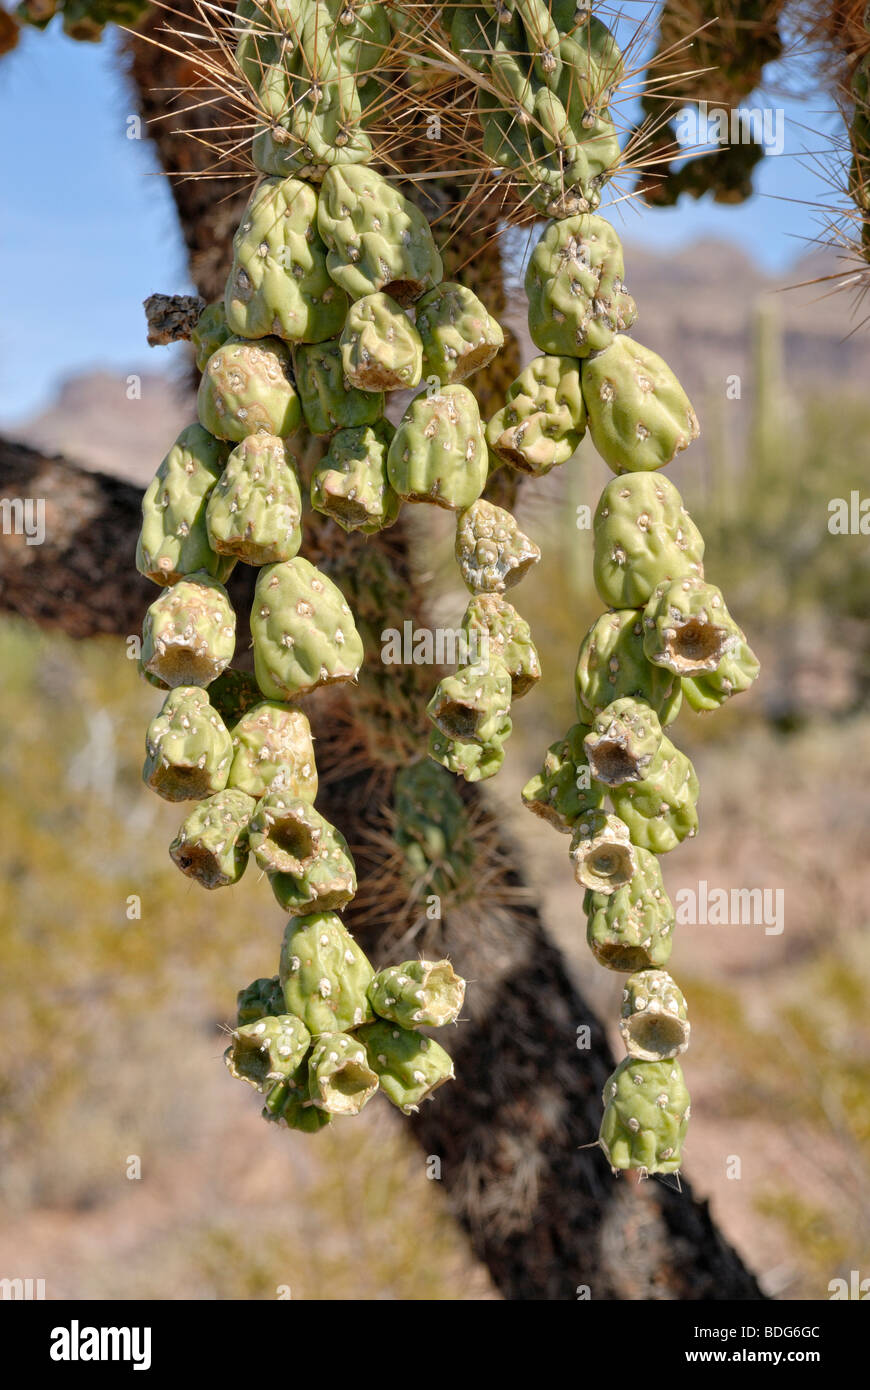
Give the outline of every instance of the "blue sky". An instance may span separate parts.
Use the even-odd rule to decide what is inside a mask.
[[[118,371],[171,368],[177,348],[147,349],[141,301],[152,291],[189,291],[184,254],[168,187],[156,167],[147,142],[127,139],[126,122],[133,108],[119,64],[114,36],[97,45],[74,43],[53,26],[47,32],[26,32],[18,49],[0,61],[0,129],[7,133],[0,158],[4,196],[0,224],[0,252],[5,270],[0,280],[0,419],[7,428],[47,404],[60,380],[82,369],[103,368]],[[756,182],[760,194],[738,209],[683,200],[677,209],[625,213],[623,235],[656,248],[675,250],[703,235],[732,239],[769,271],[785,271],[819,230],[819,214],[810,204],[825,194],[822,178],[803,150],[826,150],[820,132],[835,129],[822,97],[810,91],[806,99],[785,101],[785,153],[765,159]]]

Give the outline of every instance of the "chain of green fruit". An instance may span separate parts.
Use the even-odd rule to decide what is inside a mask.
[[[690,1108],[678,1057],[689,1043],[685,998],[664,968],[671,952],[674,915],[664,889],[658,857],[696,833],[698,784],[692,765],[665,733],[685,699],[694,710],[712,710],[754,681],[759,666],[718,590],[704,580],[702,539],[674,486],[659,473],[700,431],[690,402],[665,361],[627,335],[637,310],[625,286],[622,246],[612,227],[595,213],[603,185],[619,158],[607,104],[624,71],[613,36],[584,7],[561,0],[499,0],[495,4],[444,6],[453,52],[480,75],[479,100],[485,154],[498,174],[508,172],[517,195],[552,216],[531,258],[526,277],[531,338],[540,352],[508,390],[506,404],[489,421],[485,436],[495,459],[536,477],[571,459],[586,431],[616,477],[602,493],[594,518],[594,579],[607,609],[582,640],[575,676],[578,722],[548,750],[542,770],[523,790],[524,805],[569,836],[575,879],[584,889],[588,944],[599,963],[627,974],[620,1028],[628,1053],[605,1087],[600,1143],[614,1170],[633,1168],[645,1174],[679,1171]],[[500,659],[471,690],[462,673],[443,682],[430,716],[460,705],[482,751],[478,765],[498,760],[506,725],[511,683],[533,680],[528,632],[489,623]],[[539,556],[506,513],[497,520],[515,575]],[[467,520],[460,515],[458,550],[467,566],[473,548],[461,539]]]
[[[236,883],[252,855],[290,916],[277,975],[243,990],[226,1065],[265,1096],[264,1116],[297,1129],[316,1130],[336,1115],[356,1114],[378,1088],[407,1113],[454,1074],[448,1053],[420,1030],[456,1020],[465,988],[447,961],[407,961],[376,974],[338,915],[357,893],[355,866],[344,837],[316,810],[317,774],[309,720],[299,702],[323,685],[358,681],[369,701],[382,686],[344,593],[327,573],[300,555],[304,502],[346,531],[370,535],[394,524],[403,500],[462,510],[467,525],[487,478],[487,451],[477,403],[462,381],[496,354],[502,331],[469,289],[441,281],[441,263],[426,217],[374,168],[371,132],[392,34],[388,9],[369,0],[290,0],[280,5],[239,0],[236,63],[261,115],[252,156],[261,175],[239,226],[224,300],[205,309],[192,335],[201,376],[197,422],[182,432],[145,495],[137,566],[164,590],[145,615],[141,663],[146,678],[170,690],[146,737],[145,781],[167,800],[197,800],[169,850],[180,869],[210,889]],[[448,891],[466,869],[461,842],[444,865],[444,846],[467,828],[463,808],[444,773],[423,759],[396,777],[397,844],[420,878]],[[251,618],[255,676],[234,668],[235,616],[224,583],[237,561],[259,567]],[[402,585],[384,557],[365,550],[349,583],[369,628],[387,589],[394,600]],[[427,381],[395,431],[384,414],[386,394],[416,386]],[[468,621],[488,621],[486,605]]]

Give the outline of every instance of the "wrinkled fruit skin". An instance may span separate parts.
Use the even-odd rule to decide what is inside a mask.
[[[351,1031],[374,1017],[366,994],[375,972],[336,914],[331,912],[321,912],[291,919],[287,926],[282,947],[279,975],[288,1011],[302,1019],[312,1036],[328,1033]]]
[[[543,353],[581,358],[609,347],[615,335],[630,328],[637,316],[635,302],[624,286],[624,263],[621,243],[614,229],[602,217],[582,215],[551,222],[532,254],[524,282],[529,304],[529,328],[533,342]]]
[[[318,227],[328,249],[327,268],[334,281],[354,300],[381,290],[405,307],[442,280],[443,268],[424,214],[405,198],[394,185],[366,165],[330,168],[323,180],[318,208]]]
[[[589,431],[597,451],[615,473],[661,469],[697,437],[700,431],[697,418],[689,400],[673,373],[661,357],[628,337],[620,335],[603,351],[591,357],[584,363],[581,380]]]
[[[255,566],[262,566],[295,557],[301,543],[302,502],[296,472],[282,440],[276,436],[252,435],[234,449],[209,499],[207,509],[207,527],[210,543],[216,552]]]
[[[225,1055],[226,1064],[234,1077],[246,1082],[262,1093],[269,1093],[275,1083],[292,1077],[304,1058],[311,1043],[311,1036],[299,1018],[284,1014],[278,1016],[261,1017],[258,1021],[239,1026],[233,1032],[233,1040]]]
[[[343,370],[346,378],[353,386],[366,391],[383,392],[414,388],[420,382],[422,373],[423,349],[419,334],[396,301],[382,291],[364,296],[351,305],[340,338]]]
[[[206,514],[209,498],[224,469],[228,452],[226,444],[216,439],[199,425],[195,423],[183,430],[162,462],[142,500],[142,526],[137,544],[136,565],[140,573],[160,585],[172,585],[188,575],[201,570],[223,583],[232,571],[234,559],[216,554],[210,543],[206,523]]]
[[[315,510],[331,517],[345,531],[358,530],[365,534],[373,534],[392,525],[397,519],[401,504],[389,481],[387,469],[387,455],[394,433],[392,425],[385,419],[372,425],[340,430],[332,437],[328,450],[313,472],[311,487],[311,503]]]
[[[160,712],[150,723],[146,735],[146,756],[142,780],[163,798],[170,801],[199,800],[221,791],[226,786],[232,754],[232,740],[222,721],[210,705],[206,692],[197,686],[174,688],[169,694]]]
[[[293,383],[291,359],[287,346],[279,338],[267,337],[254,342],[235,337],[230,339],[211,356],[206,364],[198,392],[198,413],[202,426],[217,438],[240,443],[253,434],[275,435],[284,438],[296,431],[302,419],[300,402]]]
[[[685,998],[671,976],[664,970],[647,969],[631,975],[625,984],[621,1010],[620,1031],[628,1056],[653,1061],[665,1060],[681,1054],[689,1047],[690,1028]]]
[[[399,497],[415,502],[429,502],[448,509],[462,510],[471,506],[481,494],[487,480],[488,464],[486,440],[476,400],[467,387],[452,384],[432,394],[422,393],[412,401],[397,429],[388,453],[388,472],[390,483]]]
[[[164,590],[147,611],[143,625],[142,664],[145,671],[164,682],[170,688],[189,685],[207,686],[229,665],[235,650],[235,613],[224,588],[204,572],[198,572]]]
[[[422,375],[427,381],[434,376],[444,385],[465,380],[492,360],[504,343],[504,333],[497,321],[490,315],[481,301],[471,290],[455,282],[443,282],[424,296],[417,304],[416,325],[422,348]]]
[[[469,783],[473,783],[490,778],[500,770],[505,758],[504,744],[511,732],[512,724],[508,718],[499,734],[486,743],[452,739],[437,730],[433,730],[429,740],[428,755],[437,763]]]
[[[655,855],[646,850],[635,848],[636,870],[629,882],[611,893],[588,890],[584,899],[584,910],[588,917],[587,944],[598,962],[609,969],[629,972],[666,965],[672,950],[675,913],[665,891],[659,862]]]
[[[365,1046],[371,1068],[377,1074],[381,1089],[390,1101],[406,1114],[416,1111],[422,1101],[429,1098],[440,1085],[454,1077],[453,1063],[446,1051],[434,1040],[390,1022],[375,1022],[360,1029],[356,1036]]]
[[[589,765],[584,742],[590,726],[583,724],[574,724],[564,736],[549,747],[541,770],[522,789],[522,801],[526,807],[561,832],[570,834],[578,820],[588,812],[600,810],[603,804],[605,789],[593,779]]]
[[[652,665],[646,658],[643,645],[642,615],[633,609],[606,612],[592,626],[581,643],[575,677],[578,719],[591,724],[595,716],[616,700],[628,697],[645,702],[656,712],[663,727],[672,722],[678,714],[682,696],[679,680],[672,673]]]
[[[253,798],[240,791],[226,788],[203,801],[190,813],[170,846],[170,856],[183,873],[195,879],[205,888],[214,889],[236,883],[242,877],[248,861],[248,825],[256,804]]]
[[[684,506],[679,492],[667,477],[653,472],[628,472],[614,479],[605,487],[596,509],[593,524],[594,544],[593,571],[596,588],[604,603],[618,609],[644,607],[661,584],[686,578],[703,578],[704,540]]]
[[[381,1018],[409,1029],[421,1026],[442,1026],[455,1022],[462,1007],[465,993],[465,982],[456,975],[449,961],[411,960],[378,972],[369,987],[369,999],[376,1014]]]
[[[450,739],[474,742],[483,745],[506,737],[505,728],[510,726],[509,715],[511,696],[510,675],[503,666],[497,665],[491,670],[479,665],[466,667],[442,679],[427,707],[427,713],[438,730]]]
[[[454,554],[464,583],[472,593],[503,593],[521,580],[541,556],[540,548],[521,531],[511,513],[481,498],[458,515]]]
[[[690,1099],[679,1063],[675,1060],[648,1062],[627,1056],[606,1083],[603,1094],[605,1109],[600,1134],[600,1144],[614,1170],[640,1169],[649,1174],[679,1171],[690,1111]]]
[[[691,761],[664,735],[658,750],[643,779],[610,788],[611,801],[615,812],[628,827],[633,844],[658,854],[670,852],[685,839],[695,836],[698,825],[697,803],[699,792],[698,780]]]
[[[537,650],[532,640],[530,626],[509,602],[496,594],[481,594],[469,600],[462,622],[462,631],[467,637],[470,651],[481,653],[481,664],[486,667],[504,666],[510,675],[512,698],[519,698],[528,693],[541,677],[541,670]]]
[[[262,700],[245,712],[232,731],[234,753],[228,785],[258,799],[271,790],[281,790],[312,804],[316,798],[318,782],[313,743],[309,721],[302,711],[278,702]]]
[[[577,450],[586,430],[586,409],[580,385],[580,363],[576,358],[561,356],[542,356],[534,359],[508,389],[505,406],[494,415],[487,426],[487,441],[494,454],[519,470],[533,476],[543,476],[553,468],[568,461]]]
[[[315,435],[329,435],[338,430],[376,424],[383,414],[384,394],[364,391],[352,386],[345,377],[340,340],[333,339],[320,344],[298,348],[294,358],[296,383],[307,428]]]
[[[309,1057],[309,1094],[314,1105],[331,1114],[357,1115],[378,1088],[378,1077],[368,1064],[366,1049],[355,1036],[337,1032],[321,1034],[317,1039]]]
[[[648,773],[662,742],[662,731],[657,715],[645,702],[629,698],[617,700],[596,716],[585,739],[585,749],[593,777],[611,787],[642,780]]]
[[[251,616],[255,669],[258,684],[265,695],[275,700],[286,700],[326,684],[355,680],[364,657],[363,646],[347,603],[335,583],[300,556],[289,561],[264,568],[259,573]]]

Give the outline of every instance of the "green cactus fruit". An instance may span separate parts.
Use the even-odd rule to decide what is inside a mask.
[[[273,335],[286,341],[316,343],[339,333],[347,310],[347,297],[334,283],[326,270],[326,249],[317,230],[317,196],[313,188],[298,179],[266,178],[255,188],[233,239],[234,256],[225,294],[225,319],[232,334],[252,340]]]
[[[232,753],[232,741],[229,733],[210,704],[206,692],[195,686],[182,686],[171,690],[160,712],[149,724],[146,736],[146,756],[143,771],[143,781],[163,798],[170,801],[201,800],[223,790],[227,783]]]
[[[623,887],[631,880],[637,869],[636,848],[630,841],[628,827],[616,816],[607,814],[601,809],[586,811],[574,825],[569,852],[576,882],[580,885],[597,892],[612,893]]]
[[[262,1093],[269,1093],[276,1082],[291,1079],[304,1059],[312,1041],[310,1033],[299,1018],[288,1014],[276,1016],[261,1017],[258,1021],[239,1026],[233,1031],[231,1044],[224,1055],[227,1067],[235,1078],[246,1082]]]
[[[303,1133],[315,1133],[331,1123],[332,1115],[314,1104],[310,1097],[310,1076],[308,1059],[304,1059],[293,1077],[276,1084],[268,1095],[262,1114],[263,1119]]]
[[[628,782],[637,782],[646,776],[660,747],[663,737],[658,716],[646,703],[632,698],[624,698],[615,701],[594,717],[590,731],[585,736],[585,750],[593,777],[610,787],[620,786]]]
[[[356,300],[350,307],[340,340],[344,373],[347,380],[358,389],[375,392],[384,392],[414,388],[421,381],[423,348],[419,333],[400,306],[387,294],[379,292],[366,295]]]
[[[365,391],[352,387],[345,377],[340,342],[335,339],[323,343],[297,348],[294,358],[296,381],[306,425],[313,435],[328,435],[345,428],[357,428],[378,422],[383,413],[384,399],[382,394]]]
[[[317,911],[341,911],[351,902],[357,892],[357,881],[354,863],[343,837],[333,827],[324,838],[320,853],[306,870],[298,874],[282,872],[268,874],[269,882],[276,900],[283,909],[295,915],[308,914]]]
[[[142,500],[142,525],[136,549],[136,567],[141,573],[159,585],[172,585],[185,576],[201,570],[223,583],[236,563],[233,558],[216,554],[210,544],[206,524],[206,511],[209,498],[227,462],[227,446],[213,437],[197,423],[183,430],[162,462]]]
[[[511,682],[509,672],[499,663],[493,663],[489,669],[477,665],[464,667],[440,681],[427,707],[429,717],[438,730],[452,740],[485,744],[506,739],[510,723]]]
[[[656,470],[668,464],[699,435],[699,424],[689,399],[673,373],[661,357],[629,338],[619,335],[608,348],[588,359],[583,366],[581,383],[589,431],[597,451],[615,473]]]
[[[443,384],[461,382],[490,363],[504,343],[503,330],[478,297],[469,289],[456,282],[444,282],[423,296],[416,306],[416,327],[422,343],[423,376],[428,380],[434,376]]]
[[[268,873],[273,891],[280,905],[296,915],[314,911],[333,911],[346,906],[356,892],[355,867],[344,837],[307,802],[286,792],[274,789],[266,793],[257,805],[249,825],[249,843],[259,866]]]
[[[255,669],[258,684],[267,697],[282,701],[324,685],[355,680],[364,657],[363,646],[344,596],[332,580],[299,555],[290,561],[266,567],[259,572],[251,616]]]
[[[377,1074],[381,1089],[390,1101],[406,1114],[414,1113],[423,1101],[432,1097],[436,1088],[455,1076],[452,1059],[435,1040],[390,1022],[379,1021],[362,1027],[356,1036],[365,1046],[371,1068]]]
[[[170,856],[183,873],[195,879],[205,888],[214,889],[236,883],[242,877],[248,862],[248,825],[256,804],[253,798],[242,792],[226,788],[197,805],[183,823],[169,849]]]
[[[241,443],[251,435],[262,434],[287,437],[296,430],[302,419],[300,402],[294,386],[289,349],[280,339],[273,337],[252,341],[233,337],[211,355],[205,367],[198,394],[198,411],[201,425],[217,438]]]
[[[664,728],[677,717],[682,697],[680,683],[671,673],[650,663],[644,654],[642,615],[632,608],[604,613],[591,627],[581,643],[575,677],[577,712],[580,721],[591,724],[595,716],[617,699],[632,698],[645,702],[656,712]]]
[[[371,425],[340,430],[332,437],[328,450],[313,472],[311,486],[311,503],[315,510],[331,517],[346,531],[358,530],[366,534],[373,534],[394,524],[399,514],[400,501],[390,484],[387,473],[387,455],[394,432],[392,425],[385,419]]]
[[[282,1015],[286,1009],[278,975],[271,977],[260,977],[237,993],[237,1012],[236,1027],[256,1022],[270,1015]]]
[[[697,801],[699,793],[698,780],[691,761],[664,735],[657,753],[642,780],[611,788],[610,795],[614,811],[627,827],[634,845],[659,854],[671,851],[685,839],[695,836],[698,825]]]
[[[281,790],[312,804],[317,794],[318,780],[311,729],[306,715],[300,710],[278,702],[261,701],[245,712],[232,731],[234,755],[228,781],[229,786],[258,799],[272,789]]]
[[[235,615],[224,587],[203,572],[198,572],[165,589],[149,608],[144,621],[141,658],[144,669],[171,688],[192,685],[207,686],[229,665],[235,650]]]
[[[522,789],[522,801],[527,808],[563,833],[571,833],[578,820],[590,812],[600,810],[604,799],[604,788],[593,779],[584,744],[590,726],[575,723],[565,735],[549,747],[541,770]]]
[[[355,1036],[337,1032],[322,1034],[317,1038],[309,1058],[310,1097],[315,1106],[333,1115],[357,1115],[379,1087],[378,1076],[369,1065],[365,1047]]]
[[[685,998],[670,975],[665,970],[647,969],[631,975],[625,984],[621,1010],[620,1031],[627,1053],[632,1057],[650,1061],[659,1061],[677,1057],[689,1047],[690,1027]]]
[[[449,961],[412,960],[377,972],[369,988],[369,999],[377,1017],[410,1029],[421,1026],[439,1027],[455,1022],[461,1010],[465,995],[465,981],[456,975]]]
[[[646,1174],[677,1172],[681,1166],[683,1145],[690,1115],[690,1099],[679,1063],[675,1060],[646,1061],[627,1056],[606,1082],[603,1094],[605,1109],[600,1132],[599,1142],[613,1170],[637,1169]]]
[[[219,300],[208,304],[200,316],[191,334],[191,342],[194,349],[196,369],[202,374],[210,357],[233,336],[227,324],[223,301]]]
[[[451,777],[428,758],[398,769],[394,782],[393,809],[395,816],[394,839],[403,853],[407,874],[423,892],[430,892],[443,896],[471,886],[473,881],[472,870],[476,857],[474,847],[470,840],[468,815]]]
[[[586,425],[586,410],[580,386],[580,364],[575,357],[539,356],[530,363],[508,389],[505,404],[489,421],[486,433],[489,446],[495,455],[519,470],[534,476],[542,476],[574,455],[585,433]]]
[[[659,862],[655,855],[643,849],[635,848],[636,870],[629,882],[611,892],[587,890],[583,904],[587,917],[587,943],[598,963],[610,969],[627,972],[663,967],[669,959],[673,945],[674,911],[665,891]]]
[[[462,739],[452,739],[434,729],[430,735],[428,750],[429,757],[455,775],[461,776],[468,784],[488,779],[497,774],[503,764],[505,755],[504,744],[512,731],[512,723],[508,717],[499,735],[486,743]]]
[[[259,433],[251,436],[233,450],[219,480],[209,496],[206,517],[208,536],[214,551],[252,565],[261,566],[292,558],[300,548],[302,504],[298,480],[282,439]]]
[[[697,712],[707,712],[718,708],[729,698],[748,689],[758,676],[760,669],[759,661],[745,640],[740,640],[733,649],[728,649],[714,672],[682,678],[682,687],[688,705]]]
[[[510,676],[512,698],[521,698],[540,680],[541,672],[537,650],[532,640],[529,625],[509,602],[496,594],[481,594],[472,598],[466,608],[460,628],[467,638],[469,651],[480,654],[478,661],[483,668],[505,666]]]
[[[458,516],[455,545],[455,556],[464,584],[473,593],[501,593],[517,584],[541,557],[540,548],[521,531],[511,513],[481,497]]]
[[[369,167],[356,165],[332,168],[324,175],[318,207],[318,228],[328,250],[327,267],[334,281],[354,299],[382,290],[404,307],[441,281],[443,270],[427,219],[422,212],[402,195],[395,185]]]
[[[717,671],[727,655],[745,645],[745,636],[729,613],[721,589],[692,577],[660,586],[650,599],[644,613],[644,651],[653,664],[663,666],[680,676],[699,676]]]
[[[286,928],[281,953],[279,975],[288,1011],[301,1018],[312,1035],[350,1031],[374,1019],[367,992],[375,971],[336,913],[325,911],[290,919]]]
[[[582,358],[609,347],[615,335],[629,329],[637,317],[636,304],[624,285],[624,263],[622,245],[613,227],[601,217],[582,215],[551,222],[532,253],[524,282],[529,304],[529,331],[535,345],[545,354]]]
[[[593,523],[594,539],[593,571],[596,588],[603,601],[614,608],[638,608],[647,604],[655,590],[666,581],[703,577],[704,540],[684,506],[679,492],[667,477],[656,472],[624,473],[606,485],[597,506]]]
[[[409,405],[397,429],[388,453],[388,473],[390,482],[398,496],[413,502],[429,502],[448,509],[465,510],[480,497],[487,480],[488,458],[485,435],[476,400],[467,387],[451,384],[439,390],[418,395]]]
[[[262,701],[262,696],[252,674],[236,669],[226,669],[208,688],[210,702],[228,728],[232,730],[248,710]]]

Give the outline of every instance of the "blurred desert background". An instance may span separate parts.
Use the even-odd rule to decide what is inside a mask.
[[[144,729],[160,701],[116,640],[74,643],[3,618],[0,633],[4,740],[0,744],[0,926],[5,995],[0,1021],[0,1277],[44,1278],[48,1298],[477,1300],[498,1297],[472,1257],[421,1154],[383,1102],[313,1138],[263,1126],[254,1094],[230,1082],[220,1061],[239,983],[271,971],[283,915],[253,871],[233,894],[208,894],[179,874],[165,852],[180,816],[140,784]],[[870,852],[870,536],[829,534],[828,501],[869,490],[870,340],[846,293],[826,298],[826,287],[782,290],[836,268],[815,254],[773,280],[732,244],[705,241],[666,256],[645,250],[626,228],[627,281],[642,310],[636,332],[678,371],[701,417],[702,437],[670,472],[707,539],[706,575],[723,589],[764,663],[758,686],[715,716],[681,715],[674,737],[695,761],[702,785],[700,834],[663,861],[670,897],[688,886],[783,890],[785,928],[778,936],[751,925],[679,927],[671,965],[689,1001],[694,1033],[684,1068],[694,1101],[685,1172],[773,1298],[825,1299],[833,1277],[870,1276]],[[616,1018],[622,978],[602,970],[587,955],[581,893],[572,880],[565,839],[521,809],[518,790],[573,718],[572,677],[577,644],[601,606],[591,586],[591,533],[576,527],[577,508],[593,504],[610,474],[585,443],[572,463],[523,490],[519,522],[544,549],[544,560],[514,597],[538,641],[545,679],[518,707],[505,770],[488,784],[583,993],[606,1020]],[[144,485],[192,410],[181,372],[165,376],[158,351],[138,401],[127,400],[125,377],[95,372],[66,380],[49,408],[14,429],[16,437]],[[419,536],[438,621],[456,623],[465,601],[451,574],[449,528],[427,508]],[[127,918],[131,894],[141,901],[141,920]]]

